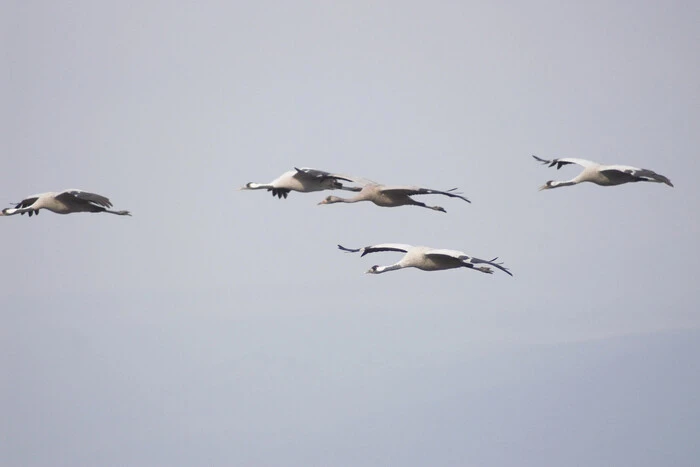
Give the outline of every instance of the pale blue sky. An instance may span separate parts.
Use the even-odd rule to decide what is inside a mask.
[[[700,108],[700,8],[696,2],[354,2],[343,5],[325,2],[71,2],[4,3],[2,98],[2,204],[39,192],[79,188],[110,196],[116,208],[132,210],[133,218],[85,214],[3,218],[1,251],[0,404],[0,465],[471,465],[693,465],[699,456],[700,382],[696,357],[700,348],[700,302],[697,285],[700,190],[697,186]],[[316,206],[327,193],[293,194],[282,201],[265,192],[237,192],[246,181],[267,182],[295,166],[313,167],[392,183],[461,189],[474,204],[451,199],[421,199],[447,208],[447,214],[415,208],[382,209],[369,204]],[[516,277],[460,271],[427,273],[410,269],[372,277],[362,273],[373,264],[391,264],[400,258],[389,252],[362,258],[337,251],[335,244],[357,247],[384,242],[421,244],[502,259]],[[669,177],[676,185],[636,184],[612,188],[580,186],[538,193],[545,180],[572,178],[578,168],[548,169],[531,160],[531,153],[546,158],[569,156],[649,168]]]

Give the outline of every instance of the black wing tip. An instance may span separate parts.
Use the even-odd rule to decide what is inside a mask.
[[[547,160],[540,158],[534,155],[531,156],[544,165],[548,165],[549,163],[549,167],[553,167],[553,166],[557,165],[557,169],[560,169],[562,165],[568,164],[565,162],[561,162],[557,159]]]
[[[545,165],[550,164],[550,167],[553,166],[556,161],[554,160],[548,160],[540,158],[533,154],[532,156],[536,161],[540,162]]]

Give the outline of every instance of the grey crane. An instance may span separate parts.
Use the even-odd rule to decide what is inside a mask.
[[[373,265],[366,273],[373,274],[378,274],[390,271],[413,267],[425,271],[443,270],[464,267],[490,274],[494,272],[488,265],[499,269],[511,276],[511,272],[500,263],[495,262],[498,258],[490,260],[484,260],[470,256],[461,251],[445,249],[439,249],[423,246],[414,246],[405,244],[385,243],[357,249],[347,248],[338,244],[338,248],[346,252],[361,252],[361,256],[371,253],[386,251],[392,251],[405,253],[402,259],[396,263],[386,266]],[[476,266],[486,264],[487,266]]]
[[[67,214],[81,212],[88,212],[95,213],[104,212],[117,215],[126,215],[131,216],[130,212],[125,210],[117,211],[110,210],[112,204],[108,198],[97,194],[75,189],[69,189],[61,192],[49,192],[30,196],[17,203],[14,208],[6,208],[2,210],[2,216],[10,216],[18,214],[24,215],[26,212],[30,217],[34,214],[39,214],[40,209],[46,209],[55,213],[62,214]]]
[[[532,157],[538,161],[550,167],[556,166],[559,170],[563,165],[574,164],[582,166],[584,169],[579,175],[572,179],[567,181],[548,181],[539,189],[542,190],[573,185],[584,182],[590,182],[602,186],[613,186],[631,182],[648,182],[663,183],[673,187],[671,181],[666,177],[647,169],[643,169],[635,167],[622,165],[605,165],[595,162],[583,159],[573,158],[561,158],[549,160],[543,159],[533,155]]]
[[[273,197],[286,198],[291,191],[304,192],[313,192],[317,191],[338,189],[350,191],[360,191],[361,187],[346,187],[340,181],[345,181],[352,182],[352,180],[344,176],[310,168],[295,168],[295,170],[286,172],[274,180],[269,183],[260,183],[250,182],[239,189],[242,190],[255,190],[264,189],[272,192]]]
[[[380,184],[373,182],[368,182],[361,189],[358,194],[351,198],[343,198],[335,196],[329,196],[317,204],[352,203],[365,201],[369,201],[378,206],[385,207],[412,206],[418,206],[442,212],[447,212],[442,206],[429,206],[424,203],[415,200],[410,196],[419,195],[437,194],[454,198],[458,198],[470,203],[471,201],[465,197],[455,192],[456,188],[445,191],[431,189],[414,186],[389,186]],[[355,183],[359,180],[353,180]]]

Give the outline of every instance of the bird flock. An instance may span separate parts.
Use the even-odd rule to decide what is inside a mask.
[[[248,182],[240,190],[268,190],[274,197],[285,198],[293,191],[307,193],[328,190],[342,190],[356,192],[354,196],[347,198],[328,196],[317,204],[354,203],[368,201],[382,207],[416,206],[447,213],[442,206],[430,206],[412,198],[421,195],[439,195],[471,202],[454,188],[444,191],[408,185],[383,185],[367,179],[333,173],[310,168],[296,168],[283,174],[269,183]],[[394,243],[384,243],[360,248],[348,248],[338,244],[339,249],[347,253],[359,253],[363,256],[373,253],[387,251],[404,253],[402,260],[387,266],[374,265],[365,273],[376,274],[407,268],[415,268],[425,271],[445,270],[463,267],[491,275],[494,268],[512,276],[512,272],[496,259],[484,260],[468,255],[462,251]],[[571,158],[543,159],[533,155],[534,160],[559,170],[562,166],[574,164],[584,167],[577,177],[564,181],[547,181],[539,190],[545,190],[588,182],[603,186],[614,186],[626,183],[639,182],[663,183],[673,188],[670,179],[651,170],[622,165],[605,165],[585,159]],[[103,212],[121,216],[132,216],[127,210],[111,210],[112,202],[105,196],[76,189],[70,189],[60,192],[50,192],[28,196],[11,208],[0,210],[0,216],[27,215],[30,217],[44,209],[60,214],[84,212],[97,213]]]

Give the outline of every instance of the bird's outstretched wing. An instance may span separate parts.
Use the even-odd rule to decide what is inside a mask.
[[[36,202],[40,196],[41,195],[33,195],[24,199],[18,203],[12,203],[10,204],[15,204],[15,209],[25,208],[30,206]]]
[[[343,175],[337,174],[332,173],[320,170],[311,168],[300,168],[294,167],[297,173],[306,175],[312,178],[321,180],[326,179],[333,179],[346,181],[353,182],[352,179]]]
[[[385,244],[381,244],[370,246],[365,247],[357,249],[346,248],[341,245],[337,245],[339,249],[343,250],[343,251],[356,253],[357,252],[361,252],[361,256],[371,253],[386,251],[406,252],[413,246],[405,244],[399,244],[387,243]]]
[[[497,257],[491,260],[485,260],[470,256],[460,251],[444,249],[433,249],[425,253],[426,256],[448,256],[459,260],[465,263],[474,265],[479,264],[487,264],[501,270],[511,276],[513,276],[509,269],[502,266],[503,263],[496,263]]]
[[[414,186],[382,186],[379,191],[390,193],[402,194],[410,196],[413,195],[418,195],[437,194],[455,198],[459,198],[471,204],[471,201],[457,192],[456,193],[457,188],[444,191],[425,188]]]
[[[534,155],[531,155],[534,159],[550,167],[557,166],[557,169],[560,169],[563,165],[574,164],[579,165],[583,167],[589,167],[599,165],[598,163],[589,160],[574,158],[559,158],[550,160],[542,159]]]
[[[653,171],[630,166],[618,165],[614,165],[610,166],[607,166],[599,171],[604,174],[612,172],[618,172],[624,174],[626,174],[643,181],[650,181],[667,184],[672,187],[674,186],[668,178]]]
[[[108,208],[112,207],[112,204],[108,198],[97,194],[75,189],[69,189],[55,196],[57,200],[69,202],[76,199],[92,203],[98,206]]]
[[[300,168],[294,167],[298,175],[311,178],[318,181],[329,179],[337,183],[337,188],[341,190],[358,192],[362,190],[362,187],[350,187],[343,185],[340,180],[353,183],[360,183],[364,184],[364,182],[359,182],[360,179],[345,175],[333,173],[311,168]]]
[[[309,168],[299,168],[295,167],[296,172],[301,172],[313,177],[324,178],[334,178],[338,180],[342,180],[362,185],[367,185],[372,184],[377,185],[378,183],[369,179],[345,174],[331,173],[315,169]]]

